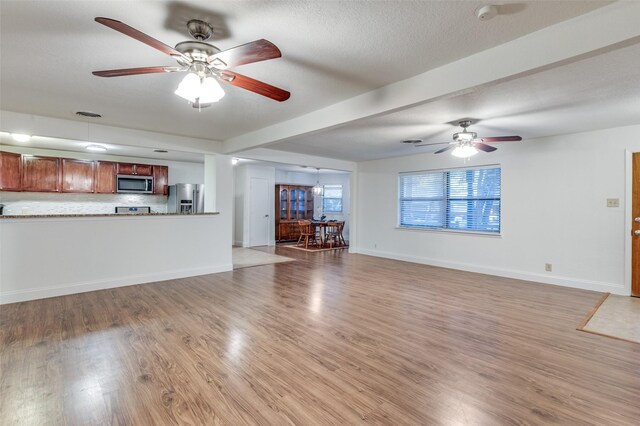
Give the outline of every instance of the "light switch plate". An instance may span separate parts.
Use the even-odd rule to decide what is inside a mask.
[[[607,200],[607,207],[619,207],[620,205],[620,203],[618,198],[610,198],[608,199]]]

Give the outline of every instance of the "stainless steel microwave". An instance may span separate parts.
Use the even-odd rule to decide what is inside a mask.
[[[153,194],[153,177],[132,175],[117,175],[117,186],[116,193],[130,193]]]

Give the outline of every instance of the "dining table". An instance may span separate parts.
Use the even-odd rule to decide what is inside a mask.
[[[337,225],[337,221],[320,221],[312,220],[311,223],[313,226],[319,229],[318,235],[320,239],[320,247],[324,247],[327,237],[327,233],[328,227],[332,225],[335,226]]]

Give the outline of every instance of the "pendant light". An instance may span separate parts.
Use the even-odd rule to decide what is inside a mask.
[[[313,194],[316,196],[323,196],[324,190],[323,186],[320,184],[319,180],[319,176],[320,168],[317,168],[317,180],[316,184],[312,189]]]

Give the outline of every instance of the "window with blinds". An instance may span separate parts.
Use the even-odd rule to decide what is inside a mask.
[[[324,185],[323,200],[323,212],[343,212],[343,202],[342,185]]]
[[[404,227],[500,233],[501,171],[499,167],[486,167],[484,168],[470,168],[401,174],[399,178],[399,226]]]

